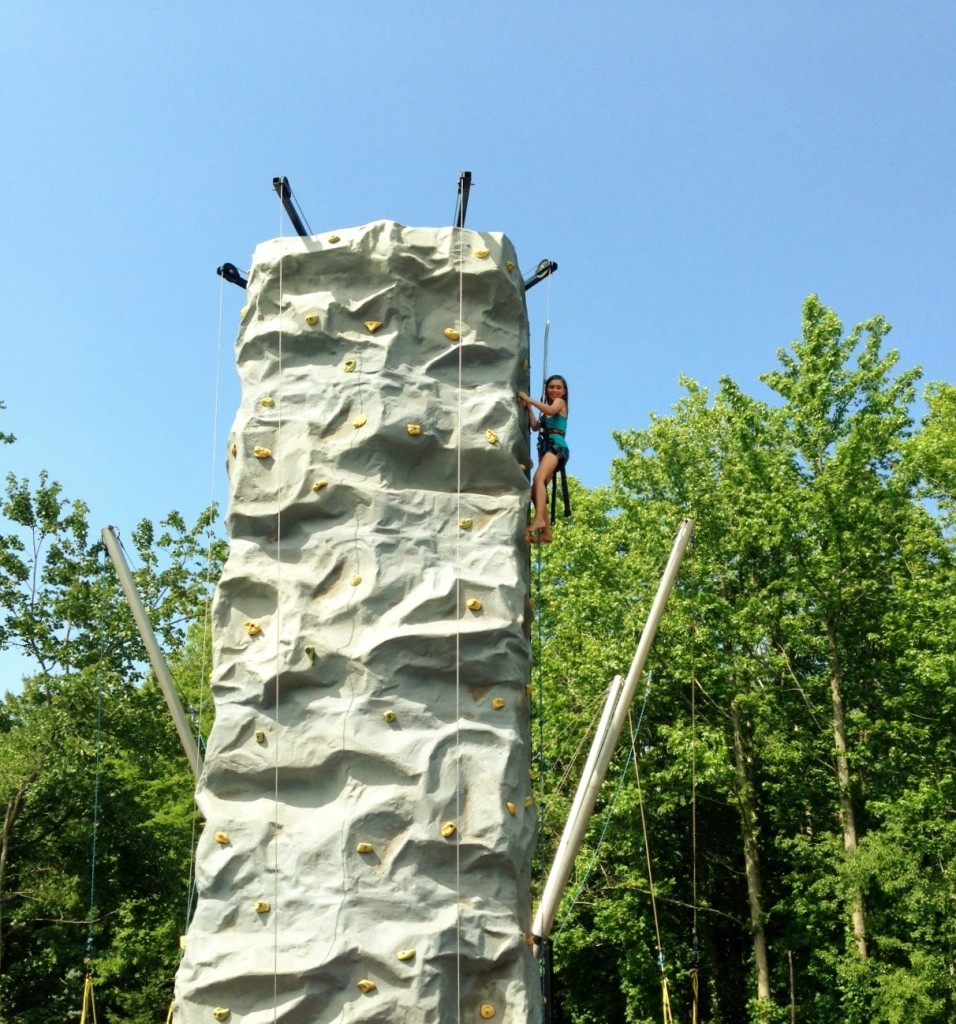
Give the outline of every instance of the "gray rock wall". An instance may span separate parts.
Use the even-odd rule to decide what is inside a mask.
[[[176,984],[175,1022],[448,1022],[489,1019],[515,1024],[540,1021],[538,971],[531,949],[530,864],[536,831],[530,784],[528,677],[527,421],[514,393],[528,386],[525,294],[512,245],[502,235],[377,223],[307,239],[281,238],[257,247],[237,344],[242,400],[230,439],[229,557],[214,603],[214,687],[217,713],[196,798],[206,821],[197,856],[198,900]]]

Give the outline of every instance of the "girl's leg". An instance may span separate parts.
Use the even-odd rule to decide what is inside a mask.
[[[558,466],[558,458],[551,452],[546,452],[542,455],[532,483],[532,501],[534,508],[534,516],[529,528],[531,532],[542,531],[550,540],[550,529],[547,518],[547,486],[551,481]]]

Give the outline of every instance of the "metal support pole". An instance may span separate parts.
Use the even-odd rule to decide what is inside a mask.
[[[234,264],[227,262],[217,268],[217,274],[229,283],[232,283],[245,289],[247,286],[247,280],[243,277],[238,269]]]
[[[558,270],[558,263],[547,259],[542,259],[535,269],[535,272],[529,278],[525,279],[524,284],[526,291]]]
[[[273,178],[273,187],[279,196],[285,211],[293,227],[299,236],[308,237],[312,234],[304,224],[294,203],[291,187],[287,179],[283,176]]]
[[[468,171],[461,171],[458,184],[458,197],[456,205],[455,222],[455,227],[460,228],[464,228],[470,189],[472,182],[472,172]]]
[[[550,873],[547,879],[533,926],[533,935],[539,940],[549,937],[561,897],[571,873],[599,792],[636,691],[638,682],[654,639],[678,570],[693,532],[693,520],[685,519],[681,524],[627,676],[624,681],[612,712],[605,736],[596,734],[588,764],[594,764],[590,774],[583,776]]]
[[[149,657],[150,662],[177,730],[178,735],[197,781],[202,771],[203,761],[185,713],[176,691],[174,683],[156,638],[115,532],[111,526],[106,526],[101,532],[105,545],[117,572],[118,577]]]

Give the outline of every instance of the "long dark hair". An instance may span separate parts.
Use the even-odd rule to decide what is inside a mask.
[[[569,410],[569,392],[566,379],[561,374],[553,374],[545,380],[542,391],[542,401],[547,403],[547,389],[549,384],[553,381],[558,380],[563,384],[565,391],[564,401],[567,409]]]

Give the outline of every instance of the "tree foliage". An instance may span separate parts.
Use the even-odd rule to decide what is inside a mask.
[[[168,1003],[180,932],[184,926],[193,815],[191,775],[157,686],[146,681],[145,653],[101,540],[91,540],[85,504],[64,499],[60,486],[41,473],[36,484],[9,476],[0,510],[7,528],[0,542],[0,647],[18,649],[33,667],[18,693],[7,693],[0,707],[0,788],[4,817],[0,846],[0,1019],[27,1023],[76,1020],[86,970],[96,971],[99,1010],[110,1019],[155,1021]],[[211,533],[216,513],[210,508],[191,528],[174,512],[157,528],[143,520],[132,533],[136,581],[159,639],[180,663],[204,640],[194,624],[203,622],[206,599],[224,552]],[[196,672],[179,674],[188,701],[201,685]]]
[[[635,747],[641,787],[623,744],[603,809],[596,815],[555,947],[568,1019],[660,1020],[662,979],[667,979],[672,1003],[689,1015],[691,969],[698,976],[700,1019],[714,1021],[948,1021],[956,1011],[955,954],[944,925],[953,912],[954,741],[949,722],[956,689],[952,627],[951,460],[956,422],[951,388],[929,388],[929,414],[918,432],[910,419],[919,370],[896,372],[898,355],[883,349],[888,326],[879,316],[845,333],[836,315],[812,296],[805,304],[802,335],[763,378],[773,399],[753,399],[726,378],[713,396],[692,381],[670,416],[655,418],[647,429],[622,432],[610,488],[575,496],[576,520],[541,557],[537,663],[541,680],[543,825],[553,843],[565,804],[560,783],[611,676],[625,670],[681,517],[695,519],[695,536],[649,662],[650,690]],[[646,854],[650,854],[655,898],[651,903]]]
[[[533,549],[535,783],[541,830],[536,876],[541,882],[562,828],[610,680],[627,671],[682,517],[697,524],[632,711],[630,741],[619,745],[552,933],[559,996],[565,1022],[658,1022],[666,992],[675,1019],[702,1023],[943,1024],[956,1018],[956,734],[956,585],[956,387],[931,383],[921,424],[912,421],[919,370],[900,370],[881,316],[845,331],[836,314],[812,295],[804,305],[801,337],[780,352],[759,399],[726,378],[712,394],[688,378],[676,407],[641,430],[622,431],[608,488],[573,488],[574,520],[559,527],[554,545]],[[42,474],[36,483],[8,478],[0,552],[0,647],[18,648],[35,667],[21,690],[0,703],[0,785],[5,818],[0,849],[0,1021],[75,1021],[87,962],[95,964],[99,1006],[106,1019],[143,1022],[163,1019],[189,902],[188,875],[195,825],[191,779],[102,546],[89,536],[86,508]],[[223,554],[209,512],[190,528],[175,512],[157,527],[145,521],[131,535],[139,587],[188,703],[198,703],[209,658],[204,606]]]

